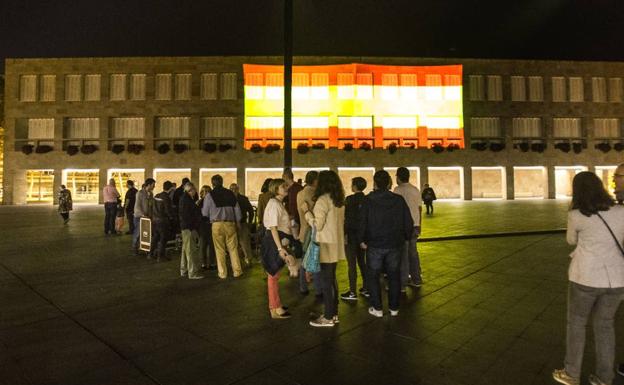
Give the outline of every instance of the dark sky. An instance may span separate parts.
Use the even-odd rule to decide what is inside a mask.
[[[624,1],[513,0],[485,1],[463,0],[295,0],[295,55],[347,55],[512,58],[607,60],[624,60]],[[283,0],[200,0],[152,1],[138,0],[62,1],[0,0],[0,58],[17,57],[190,55],[273,55],[282,53],[282,20]]]

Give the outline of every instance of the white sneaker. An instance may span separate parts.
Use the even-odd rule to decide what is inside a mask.
[[[397,316],[398,316],[399,312],[399,310],[390,310],[390,315],[394,317]]]
[[[186,277],[188,274],[189,273],[185,271],[181,271],[180,274],[181,277]]]
[[[552,375],[554,380],[560,383],[567,385],[580,385],[580,379],[569,376],[565,369],[558,369],[554,370]]]
[[[335,323],[333,319],[331,320],[326,319],[324,316],[321,316],[315,320],[310,320],[309,324],[314,327],[331,327],[335,326]]]
[[[206,277],[202,275],[197,275],[195,276],[189,276],[189,279],[194,280],[202,279]]]
[[[383,311],[381,310],[377,310],[373,307],[369,307],[368,311],[369,313],[370,314],[378,318],[384,317],[383,316]]]
[[[591,385],[608,385],[595,375],[591,374],[588,379],[590,384]]]

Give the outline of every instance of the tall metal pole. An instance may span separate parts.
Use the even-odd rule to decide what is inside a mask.
[[[292,168],[292,74],[293,52],[293,0],[284,0],[284,88],[284,168]]]

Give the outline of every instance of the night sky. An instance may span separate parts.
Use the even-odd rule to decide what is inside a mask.
[[[407,56],[598,60],[624,60],[624,1],[576,1],[554,0],[497,1],[447,0],[295,0],[295,55]],[[270,0],[178,1],[139,0],[63,1],[1,0],[0,5],[0,58],[16,57],[120,56],[179,55],[278,55],[282,53],[282,18],[283,2]]]

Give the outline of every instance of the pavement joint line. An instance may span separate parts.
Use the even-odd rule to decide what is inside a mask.
[[[419,238],[417,243],[430,242],[461,240],[477,239],[488,238],[510,237],[521,236],[549,235],[556,234],[562,234],[566,232],[566,229],[553,229],[549,230],[541,230],[529,231],[509,232],[491,233],[477,234],[469,234],[452,236],[440,237]]]
[[[128,362],[139,372],[155,384],[159,385],[163,385],[162,383],[148,373],[144,371],[141,367],[136,365],[132,360],[127,357],[120,351],[111,344],[103,339],[90,329],[73,317],[54,302],[46,297],[27,282],[19,275],[10,270],[4,263],[0,262],[0,266],[10,274],[12,275],[39,297],[52,306],[71,321],[84,330],[110,349],[123,360]]]

